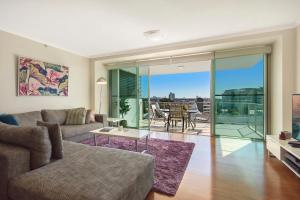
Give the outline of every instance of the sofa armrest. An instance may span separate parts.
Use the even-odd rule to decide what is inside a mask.
[[[8,199],[7,192],[8,181],[12,178],[24,173],[30,171],[30,151],[24,148],[12,145],[4,144],[5,143],[0,143],[0,199],[2,200],[6,200]]]
[[[103,124],[104,127],[108,126],[107,115],[105,114],[95,114],[95,118],[96,122],[104,123]]]

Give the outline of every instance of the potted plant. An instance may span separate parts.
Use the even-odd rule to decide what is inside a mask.
[[[126,115],[130,110],[130,106],[127,99],[125,98],[121,98],[120,101],[120,109],[119,111],[123,119],[124,119],[124,115]],[[126,127],[127,127],[127,122],[126,120],[122,120],[120,123],[121,126]]]

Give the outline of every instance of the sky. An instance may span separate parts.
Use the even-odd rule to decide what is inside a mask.
[[[196,96],[203,97],[210,97],[210,72],[197,72],[195,73],[174,74],[160,75],[155,75],[151,76],[150,81],[150,96],[163,97],[168,97],[170,92],[175,93],[175,98],[184,98],[182,97],[191,98],[195,98]]]
[[[230,89],[251,88],[256,88],[263,87],[264,83],[263,84],[264,77],[263,68],[264,62],[263,58],[261,58],[253,66],[241,69],[221,70],[217,70],[215,79],[215,89],[217,94],[222,94],[225,90]]]
[[[196,96],[203,97],[210,97],[210,72],[197,72],[195,73],[172,74],[160,75],[155,75],[151,76],[150,81],[150,96],[163,97],[168,97],[170,92],[175,93],[175,98],[195,98]],[[264,61],[262,57],[252,66],[240,69],[216,70],[215,85],[216,93],[221,94],[228,89],[253,88],[263,87],[263,69]],[[218,66],[215,67],[218,69]]]

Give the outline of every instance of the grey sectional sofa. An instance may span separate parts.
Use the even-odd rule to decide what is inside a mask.
[[[30,153],[28,149],[13,145],[5,144],[0,142],[0,199],[3,200],[97,200],[144,200],[151,189],[153,184],[154,168],[154,162],[152,156],[128,151],[98,147],[92,147],[67,141],[64,141],[64,158],[59,160],[53,161],[49,164],[34,170],[30,170]]]
[[[154,160],[152,156],[144,154],[109,148],[89,146],[65,140],[63,142],[64,159],[57,159],[45,160],[45,157],[49,156],[52,147],[47,132],[44,127],[33,127],[31,133],[28,126],[35,126],[37,120],[43,119],[41,112],[30,112],[15,115],[19,124],[27,127],[21,127],[22,130],[14,138],[14,128],[0,123],[0,199],[3,200],[144,200],[151,189],[154,181]],[[63,138],[72,140],[85,137],[86,133],[76,135],[71,131],[71,127],[66,127]],[[84,124],[79,132],[84,132],[88,130]],[[27,133],[21,134],[25,128]],[[59,120],[63,121],[63,117]],[[41,134],[37,137],[37,133]]]
[[[61,127],[62,135],[64,140],[79,142],[92,136],[89,132],[89,131],[107,126],[107,116],[105,115],[96,114],[95,117],[97,122],[80,125],[65,125],[65,123],[67,115],[67,109],[64,109],[60,110],[47,110],[37,111],[22,113],[14,114],[15,118],[16,116],[17,121],[20,126],[36,126],[36,122],[39,121],[43,121],[51,123],[58,123]]]

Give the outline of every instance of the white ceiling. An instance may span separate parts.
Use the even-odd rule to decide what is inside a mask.
[[[0,29],[9,32],[17,34],[37,41],[73,52],[84,56],[91,57],[98,55],[107,55],[111,53],[166,44],[210,37],[228,35],[236,33],[249,32],[294,25],[300,22],[300,0],[177,0],[57,0],[0,0]],[[142,33],[152,29],[160,29],[167,37],[161,42],[154,42],[147,40]]]

